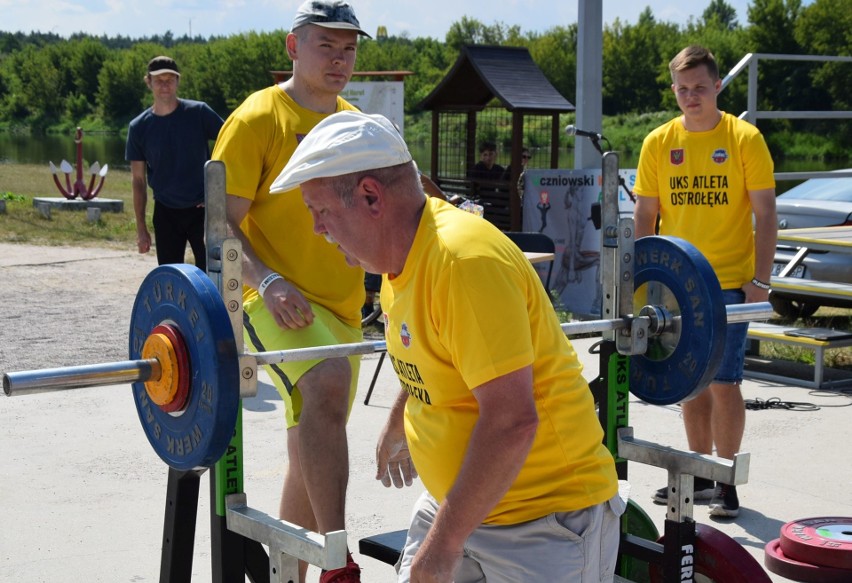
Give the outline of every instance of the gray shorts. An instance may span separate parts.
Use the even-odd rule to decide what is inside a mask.
[[[508,526],[482,525],[473,532],[465,543],[462,562],[455,575],[454,583],[516,583],[522,581],[538,581],[574,583],[596,583],[612,581],[618,553],[620,534],[620,517],[625,509],[625,502],[617,495],[607,502],[575,512],[554,513],[533,521]],[[396,567],[400,583],[409,583],[411,564],[433,521],[438,508],[436,500],[425,491],[415,505],[404,550]]]

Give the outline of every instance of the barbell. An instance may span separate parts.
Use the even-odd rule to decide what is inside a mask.
[[[130,383],[140,422],[153,449],[169,466],[181,470],[212,466],[223,455],[233,435],[239,408],[240,357],[227,310],[216,286],[202,270],[188,264],[159,265],[146,276],[137,293],[131,315],[128,361],[5,373],[2,386],[7,397],[58,390]],[[637,315],[618,319],[566,323],[561,326],[567,335],[596,332],[630,333],[631,327],[640,326],[648,332],[646,352],[631,357],[630,390],[635,396],[653,404],[673,404],[693,397],[710,382],[721,360],[727,323],[770,318],[773,312],[769,303],[725,306],[717,278],[706,259],[688,242],[670,237],[644,237],[635,242],[635,271]],[[249,354],[257,365],[385,352],[386,342],[364,342]]]

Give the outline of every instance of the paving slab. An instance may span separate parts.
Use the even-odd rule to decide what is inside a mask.
[[[167,471],[144,437],[128,385],[121,385],[0,399],[0,581],[30,582],[83,581],[93,583],[158,581]],[[68,248],[38,248],[0,244],[0,279],[4,300],[0,307],[0,372],[126,359],[128,319],[137,288],[156,260],[130,252]],[[745,380],[742,387],[746,398],[812,404],[813,410],[768,409],[748,411],[743,451],[751,452],[750,482],[739,488],[742,509],[738,519],[722,521],[708,517],[706,505],[696,504],[695,519],[718,528],[743,546],[762,566],[765,544],[778,536],[781,526],[788,521],[817,516],[852,516],[852,446],[852,394],[813,391],[766,381]],[[419,481],[411,488],[388,490],[375,481],[375,443],[398,387],[392,368],[384,363],[368,407],[362,403],[379,358],[376,354],[363,358],[358,393],[348,428],[350,443],[350,481],[348,501],[348,541],[363,570],[363,581],[389,583],[395,580],[392,567],[356,553],[359,538],[404,527],[421,487]],[[275,516],[286,459],[282,403],[263,372],[257,397],[244,400],[245,489],[250,506]],[[679,406],[650,406],[632,397],[629,416],[636,437],[684,449],[686,445]],[[652,503],[649,496],[667,480],[663,469],[630,463],[629,477],[631,496],[662,530],[665,508]],[[208,479],[203,476],[193,565],[194,581],[211,581]],[[589,380],[598,374],[597,356],[588,352],[594,339],[574,340]],[[790,581],[770,572],[773,583]],[[43,307],[36,313],[27,307],[34,302]],[[311,569],[309,581],[317,581],[317,570]]]

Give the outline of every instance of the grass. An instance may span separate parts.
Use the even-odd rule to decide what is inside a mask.
[[[89,224],[85,212],[53,212],[48,221],[33,207],[33,197],[60,197],[47,166],[26,164],[0,164],[0,200],[6,201],[6,213],[0,215],[0,242],[50,246],[73,245],[136,250],[136,232],[132,201],[131,178],[129,170],[110,170],[99,198],[124,200],[124,211],[120,213],[103,212],[99,221]],[[777,320],[772,322],[803,327],[817,327],[852,330],[852,310],[823,307],[811,317],[793,322]],[[795,346],[761,343],[761,355],[770,358],[813,364],[813,353]],[[826,366],[852,371],[852,349],[844,348],[826,351]],[[570,315],[557,305],[561,321],[570,321]],[[149,230],[153,205],[148,203],[148,218]]]
[[[808,328],[815,327],[842,330],[852,330],[852,309],[821,307],[813,316],[792,321],[788,319],[775,319],[769,321],[772,323]],[[814,365],[814,355],[813,351],[790,345],[779,344],[768,342],[760,342],[760,355],[769,359],[790,360]],[[832,368],[852,371],[852,348],[847,347],[827,350],[825,354],[825,365]]]
[[[99,221],[89,223],[85,212],[51,212],[51,219],[45,219],[32,204],[35,197],[58,198],[62,196],[54,185],[48,165],[16,164],[0,164],[0,199],[5,200],[6,212],[0,215],[0,242],[52,246],[67,245],[104,247],[118,249],[136,249],[136,231],[132,200],[131,177],[129,170],[110,170],[98,199],[114,199],[124,201],[124,209],[122,213],[103,212]],[[154,204],[148,203],[149,223]]]

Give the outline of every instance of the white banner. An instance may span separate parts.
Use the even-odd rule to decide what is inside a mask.
[[[524,176],[523,215],[523,231],[542,232],[555,240],[556,254],[550,285],[552,295],[557,296],[562,306],[576,318],[591,319],[599,318],[601,311],[600,256],[601,244],[601,232],[594,227],[591,216],[591,204],[601,200],[602,173],[600,169],[558,170],[528,170]],[[633,204],[626,192],[619,187],[619,210],[623,215],[632,216]],[[620,169],[620,174],[631,191],[637,174],[635,169]],[[548,263],[535,265],[540,274],[547,276]]]
[[[350,81],[341,93],[342,97],[365,113],[376,113],[384,115],[398,127],[401,133],[404,131],[404,81]]]

